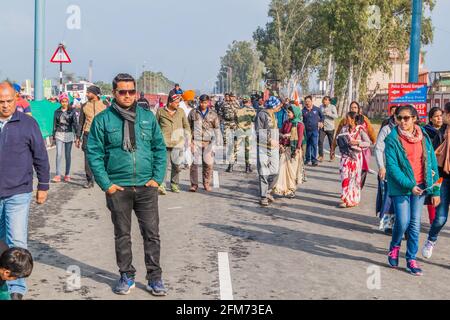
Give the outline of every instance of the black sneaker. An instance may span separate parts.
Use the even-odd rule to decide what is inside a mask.
[[[312,162],[312,167],[318,167],[319,165],[319,163],[317,162],[313,163]]]

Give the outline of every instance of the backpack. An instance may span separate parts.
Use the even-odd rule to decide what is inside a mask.
[[[341,154],[344,155],[349,156],[353,153],[352,152],[350,144],[350,136],[347,134],[339,134],[337,137],[337,145]]]

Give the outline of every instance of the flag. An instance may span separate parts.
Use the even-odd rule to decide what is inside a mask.
[[[293,90],[295,91],[293,92],[291,100],[293,100],[295,105],[298,106],[300,106],[300,97],[297,90]]]

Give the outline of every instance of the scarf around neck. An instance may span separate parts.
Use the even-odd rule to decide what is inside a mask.
[[[128,110],[121,107],[114,101],[111,107],[118,112],[121,117],[124,121],[123,132],[123,141],[122,146],[125,151],[129,152],[133,152],[137,150],[135,132],[136,110],[136,103]]]
[[[411,132],[403,131],[398,125],[398,131],[401,137],[403,138],[410,143],[418,143],[422,141],[424,136],[423,135],[422,129],[417,125],[414,125],[414,129],[412,133]]]
[[[302,111],[299,107],[293,106],[292,107],[294,115],[294,118],[291,120],[290,120],[294,127],[297,127],[298,123],[302,122]]]

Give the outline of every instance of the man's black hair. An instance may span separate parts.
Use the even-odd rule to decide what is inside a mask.
[[[125,73],[120,73],[122,74],[118,74],[114,79],[112,84],[113,86],[113,90],[116,90],[119,82],[133,82],[135,87],[136,87],[136,82],[134,78],[130,75]]]
[[[395,109],[399,107],[398,105],[391,105],[389,109],[391,113],[394,108],[395,108]]]
[[[201,101],[199,102],[210,101],[210,97],[208,95],[204,94],[205,95],[201,95],[199,99]]]
[[[30,276],[32,272],[33,268],[33,259],[31,254],[28,250],[21,248],[10,248],[3,253],[0,258],[0,267],[10,271],[10,276],[17,278],[26,278]]]
[[[444,111],[447,113],[450,113],[450,102],[447,102],[444,107]]]
[[[304,100],[310,99],[312,102],[313,98],[310,94],[309,96],[306,96]]]

